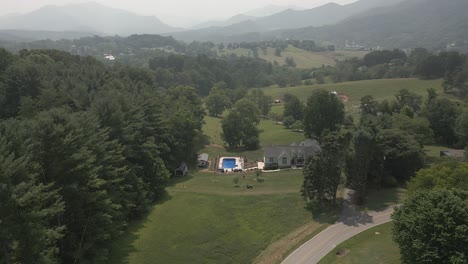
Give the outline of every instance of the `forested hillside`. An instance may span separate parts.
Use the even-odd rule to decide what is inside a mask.
[[[152,77],[146,71],[119,66],[108,67],[89,57],[73,56],[64,52],[40,50],[21,52],[18,57],[0,49],[0,172],[0,226],[9,228],[0,228],[0,263],[104,263],[107,257],[107,242],[119,236],[129,221],[140,216],[164,194],[164,189],[171,171],[183,161],[193,159],[202,139],[201,132],[204,114],[201,102],[194,89],[186,86],[177,86],[163,91],[155,88]]]
[[[458,43],[458,45],[466,44],[468,32],[468,18],[465,11],[468,7],[468,2],[464,0],[439,1],[435,0],[407,0],[395,6],[374,9],[348,19],[335,25],[320,27],[312,27],[288,31],[271,33],[269,37],[280,35],[284,38],[301,39],[312,39],[316,41],[329,41],[344,44],[346,40],[353,41],[373,47],[380,46],[387,48],[414,48],[418,47],[435,48],[444,48],[447,44]]]

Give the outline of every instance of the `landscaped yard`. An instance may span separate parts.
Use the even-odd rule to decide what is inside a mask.
[[[392,233],[393,223],[386,223],[363,232],[347,240],[339,245],[318,263],[323,264],[341,263],[339,264],[363,264],[370,263],[368,264],[383,263],[401,263],[399,249],[397,245],[392,239]]]
[[[115,242],[111,253],[112,257],[109,263],[181,263],[250,263],[265,249],[271,244],[306,223],[313,223],[312,214],[304,208],[305,203],[299,193],[301,182],[301,171],[286,171],[277,173],[262,173],[261,177],[264,181],[260,183],[256,182],[254,175],[248,175],[244,181],[242,175],[217,175],[205,173],[196,174],[190,178],[174,180],[168,190],[168,199],[154,206],[147,218],[132,225],[122,238]],[[315,222],[312,228],[322,228],[328,224]],[[248,183],[254,185],[254,189],[248,191],[244,186]],[[234,187],[234,177],[239,177],[239,187]]]

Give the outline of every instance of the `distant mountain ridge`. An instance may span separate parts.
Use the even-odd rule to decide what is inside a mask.
[[[239,23],[226,26],[222,25],[215,26],[208,28],[189,31],[175,32],[173,36],[184,41],[201,40],[212,40],[216,39],[221,41],[230,36],[255,32],[260,33],[276,30],[302,28],[309,26],[315,26],[332,25],[352,16],[369,10],[376,7],[391,6],[404,0],[361,0],[350,4],[342,5],[334,3],[329,3],[315,8],[304,10],[296,10],[288,9],[272,15],[252,20],[244,21]]]
[[[329,41],[336,43],[344,43],[348,40],[372,47],[380,46],[384,48],[412,48],[417,47],[436,48],[442,48],[451,43],[462,43],[468,44],[468,16],[466,12],[468,5],[468,0],[451,0],[447,1],[433,0],[408,0],[391,7],[373,9],[360,15],[345,20],[335,25],[320,27],[311,27],[299,29],[277,31],[264,34],[261,38],[273,38],[312,39],[320,42]]]
[[[124,36],[134,34],[157,34],[181,30],[167,25],[154,16],[142,16],[127,11],[105,6],[94,2],[87,3],[58,6],[49,5],[26,14],[2,17],[0,17],[0,29],[7,30],[24,30],[47,31],[64,31],[95,32],[105,35],[122,35]]]

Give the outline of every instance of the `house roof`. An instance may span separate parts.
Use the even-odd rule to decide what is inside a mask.
[[[303,142],[302,141],[299,145],[281,146],[272,146],[264,147],[264,156],[267,157],[278,157],[282,156],[286,154],[291,157],[293,151],[297,152],[301,152],[303,153],[305,157],[312,155],[321,150],[320,146],[316,140],[307,140]]]
[[[198,157],[198,161],[208,161],[209,155],[205,153],[201,153],[203,154],[199,154]]]

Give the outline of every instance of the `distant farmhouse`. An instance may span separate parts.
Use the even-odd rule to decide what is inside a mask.
[[[317,154],[321,149],[319,143],[315,140],[308,139],[298,144],[294,143],[290,145],[286,146],[276,146],[264,147],[264,168],[267,169],[290,168],[293,167],[303,167],[308,157]]]

